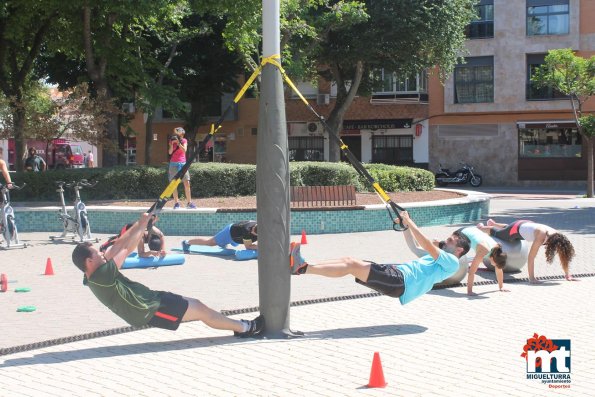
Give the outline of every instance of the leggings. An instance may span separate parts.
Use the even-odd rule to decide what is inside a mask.
[[[519,220],[508,225],[502,228],[493,227],[490,231],[490,236],[495,237],[503,241],[510,242],[518,241],[523,239],[519,232],[520,225],[524,223],[531,222],[526,220]]]

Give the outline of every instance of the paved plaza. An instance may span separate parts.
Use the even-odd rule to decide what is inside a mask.
[[[330,279],[314,276],[292,277],[291,301],[320,300],[324,303],[301,304],[291,308],[291,328],[305,332],[305,337],[291,340],[239,340],[224,331],[213,330],[200,323],[183,324],[177,332],[146,329],[12,353],[12,347],[118,328],[128,325],[99,303],[82,283],[82,274],[70,261],[72,245],[50,243],[47,233],[25,233],[21,237],[33,245],[25,250],[0,251],[0,271],[9,275],[9,291],[0,295],[0,348],[9,353],[0,357],[0,396],[78,395],[183,396],[228,395],[323,396],[392,395],[417,396],[592,395],[595,388],[595,345],[592,340],[595,312],[592,307],[595,278],[585,277],[576,283],[553,279],[537,286],[518,281],[508,285],[511,293],[500,293],[494,284],[476,286],[477,297],[468,298],[465,287],[436,290],[403,307],[394,299],[383,297],[346,299],[351,296],[371,292],[349,278]],[[185,265],[148,270],[126,270],[126,275],[151,287],[196,297],[219,311],[258,307],[257,261],[238,262],[217,257],[189,256]],[[574,274],[594,273],[595,200],[574,198],[573,194],[542,195],[538,197],[503,195],[491,201],[491,214],[504,223],[515,217],[543,222],[568,234],[578,253],[570,268]],[[315,260],[348,255],[384,263],[413,259],[400,233],[385,231],[353,234],[310,235],[302,251],[307,260]],[[526,340],[536,333],[555,339],[572,340],[572,382],[569,389],[553,389],[535,379],[527,379],[526,364],[521,356]],[[374,352],[380,352],[387,388],[366,389]],[[561,276],[560,264],[547,265],[541,251],[536,266],[536,276]],[[441,238],[462,225],[423,228],[431,238]],[[43,276],[47,257],[52,259],[55,276]],[[36,305],[35,313],[17,313],[17,306]],[[167,236],[168,246],[178,246],[183,236]],[[491,272],[478,272],[479,280],[495,280]],[[526,271],[506,276],[517,280],[527,277]],[[16,287],[31,287],[28,293],[13,293]],[[257,315],[256,311],[233,317],[251,318]]]

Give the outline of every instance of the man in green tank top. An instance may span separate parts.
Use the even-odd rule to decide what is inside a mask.
[[[227,317],[205,305],[197,299],[189,298],[168,292],[152,290],[140,283],[130,280],[121,273],[120,269],[127,256],[136,248],[146,229],[151,215],[145,212],[136,223],[118,238],[109,251],[103,254],[88,242],[78,244],[72,254],[73,263],[84,273],[83,283],[87,285],[100,302],[132,326],[142,326],[147,325],[172,330],[176,330],[181,322],[192,321],[203,321],[207,326],[217,329],[232,330],[237,337],[250,337],[258,335],[264,328],[264,317],[260,316],[253,320],[235,320]]]

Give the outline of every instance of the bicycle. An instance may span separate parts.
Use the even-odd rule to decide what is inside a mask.
[[[10,202],[10,190],[20,190],[27,185],[25,184],[18,186],[13,183],[13,188],[10,189],[4,185],[0,184],[0,189],[2,196],[2,204],[0,208],[0,232],[6,245],[4,246],[0,245],[0,249],[24,248],[28,247],[26,243],[21,243],[18,237],[18,233],[15,218],[15,213]]]
[[[90,183],[85,179],[80,180],[82,181],[68,183],[61,181],[57,181],[58,189],[56,190],[59,194],[62,208],[59,212],[59,218],[63,225],[63,233],[59,236],[50,236],[50,240],[54,241],[58,239],[64,240],[69,238],[73,240],[78,238],[78,242],[83,242],[90,241],[99,242],[99,238],[93,238],[91,234],[90,224],[86,210],[86,206],[82,201],[80,195],[80,190],[84,187],[95,187],[98,182]],[[74,216],[68,213],[64,197],[64,187],[73,188],[75,195],[73,206]]]

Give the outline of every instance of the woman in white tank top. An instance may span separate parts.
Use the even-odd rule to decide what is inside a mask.
[[[482,224],[477,224],[478,228],[491,236],[510,242],[523,239],[532,243],[528,256],[528,269],[529,279],[531,283],[539,283],[534,274],[534,263],[538,252],[542,245],[546,245],[546,250],[545,254],[547,263],[551,263],[556,253],[559,255],[561,265],[565,274],[565,277],[569,282],[574,280],[569,271],[569,265],[575,253],[573,246],[566,236],[554,229],[546,225],[524,220],[520,220],[507,225],[505,224],[497,223],[490,219],[485,226]]]

